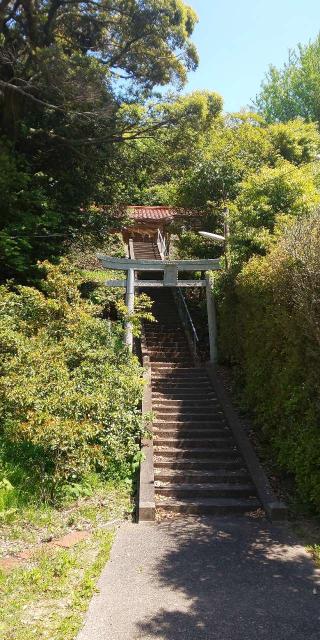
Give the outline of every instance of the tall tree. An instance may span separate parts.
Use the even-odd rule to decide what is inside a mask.
[[[105,177],[101,184],[101,197],[103,202],[125,202],[133,204],[175,204],[177,184],[186,170],[193,165],[215,121],[220,117],[223,103],[220,95],[214,92],[196,91],[190,94],[181,96],[173,95],[161,104],[135,105],[136,126],[138,131],[144,129],[145,133],[134,140],[128,138],[125,145],[118,145],[116,153],[106,167]],[[156,136],[153,130],[158,126]]]
[[[288,61],[280,70],[274,66],[270,67],[261,86],[261,90],[255,101],[255,106],[268,122],[280,121],[285,122],[297,117],[300,117],[308,121],[316,121],[320,124],[320,33],[315,40],[305,46],[300,45],[295,49],[290,51]]]
[[[217,119],[207,133],[204,144],[198,152],[192,165],[182,173],[175,186],[175,202],[181,206],[196,208],[211,215],[206,222],[208,230],[223,230],[225,208],[229,208],[229,219],[234,262],[240,264],[255,253],[265,253],[270,245],[276,227],[289,218],[299,217],[319,204],[319,169],[316,161],[320,146],[320,137],[315,123],[306,123],[296,120],[286,123],[266,124],[262,118],[253,113],[232,115]],[[215,252],[216,246],[199,240],[198,235],[191,232],[180,240],[184,255],[202,255],[211,250]]]
[[[115,144],[158,130],[163,124],[160,118],[155,122],[137,120],[135,103],[143,104],[151,95],[154,88],[171,82],[181,87],[186,79],[187,70],[195,68],[198,57],[190,39],[196,20],[196,14],[180,0],[17,0],[13,1],[1,0],[0,8],[0,163],[3,185],[1,200],[0,259],[7,275],[26,272],[38,258],[50,257],[61,250],[63,235],[69,235],[87,222],[86,206],[95,195],[106,163],[113,157]]]

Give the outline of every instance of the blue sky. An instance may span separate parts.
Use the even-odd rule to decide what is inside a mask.
[[[198,13],[199,21],[192,38],[197,47],[200,57],[200,63],[197,71],[190,74],[186,92],[198,89],[217,90],[224,97],[224,107],[226,111],[236,111],[249,104],[259,90],[259,86],[270,63],[280,67],[287,59],[289,49],[295,47],[298,42],[305,44],[316,36],[320,30],[320,0],[184,0]]]

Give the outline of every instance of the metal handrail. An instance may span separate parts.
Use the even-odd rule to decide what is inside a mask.
[[[160,230],[158,227],[157,241],[157,245],[162,259],[168,255],[167,247],[166,244],[165,240],[162,235]]]
[[[193,352],[194,357],[197,358],[198,356],[198,350],[199,338],[191,316],[187,303],[180,287],[176,288],[177,293],[177,297],[176,297],[178,305],[181,311],[183,324],[185,325],[185,328],[190,336]]]
[[[133,243],[133,239],[129,239],[128,245],[129,251],[129,258],[134,260],[135,259]]]

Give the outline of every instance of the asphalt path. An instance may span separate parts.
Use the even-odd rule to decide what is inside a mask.
[[[262,518],[216,518],[202,517],[182,520],[178,518],[159,523],[143,524],[124,523],[118,530],[109,561],[99,579],[99,591],[92,600],[78,640],[320,640],[320,573],[303,547],[290,535],[288,527],[272,525]]]

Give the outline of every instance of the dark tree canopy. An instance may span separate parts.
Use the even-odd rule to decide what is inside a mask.
[[[2,88],[2,126],[12,130],[26,110],[38,108],[38,114],[45,109],[62,125],[83,127],[82,137],[86,138],[85,133],[88,122],[93,129],[91,139],[102,124],[109,125],[119,104],[119,90],[124,91],[123,83],[127,83],[125,92],[127,96],[139,90],[141,97],[145,97],[157,85],[186,82],[186,71],[195,68],[198,57],[190,39],[196,20],[194,12],[179,0],[149,0],[142,2],[135,0],[108,0],[81,2],[74,0],[24,0],[13,2],[2,1],[0,8],[1,39],[0,44],[0,84]],[[62,137],[62,132],[54,131],[55,135]],[[113,139],[115,132],[109,132],[109,138]]]
[[[171,119],[163,111],[164,123],[158,113],[156,120],[137,118],[137,107],[150,98],[154,89],[169,83],[183,85],[188,70],[195,68],[198,57],[190,39],[197,19],[195,13],[180,0],[91,0],[87,1],[69,0],[0,0],[0,168],[2,187],[0,198],[1,225],[0,230],[0,259],[7,275],[26,272],[38,258],[52,257],[62,249],[61,236],[72,234],[87,222],[85,208],[95,197],[108,164],[114,156],[116,144],[156,131]],[[44,241],[46,234],[52,240]]]

